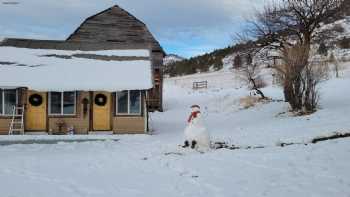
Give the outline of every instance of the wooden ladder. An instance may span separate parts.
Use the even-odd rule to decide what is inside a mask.
[[[16,106],[14,106],[13,109],[12,118],[9,131],[9,135],[13,135],[18,132],[23,135],[24,133],[24,107]]]

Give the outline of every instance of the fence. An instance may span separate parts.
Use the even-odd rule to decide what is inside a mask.
[[[199,82],[193,82],[193,88],[194,90],[201,89],[207,89],[208,87],[208,81],[203,81]]]

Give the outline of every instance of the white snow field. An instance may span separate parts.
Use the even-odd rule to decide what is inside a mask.
[[[181,196],[196,197],[258,197],[262,196],[277,197],[327,197],[331,196],[350,197],[350,138],[332,140],[309,145],[295,145],[284,147],[275,146],[280,142],[309,142],[313,137],[330,135],[334,132],[350,132],[350,94],[349,90],[350,80],[349,64],[348,70],[344,71],[339,79],[332,79],[322,84],[321,91],[322,95],[321,106],[317,113],[308,116],[296,117],[288,113],[288,105],[282,102],[274,102],[263,104],[244,110],[239,104],[239,98],[249,95],[249,90],[228,70],[220,72],[201,74],[179,78],[167,79],[165,83],[165,112],[151,114],[152,135],[90,136],[75,136],[74,139],[108,139],[103,142],[40,144],[0,146],[0,197],[60,197],[64,196],[75,197],[109,197],[113,196],[134,197],[139,196],[162,197],[177,197]],[[252,146],[263,145],[267,148],[244,150],[230,150],[226,149],[212,150],[202,154],[196,151],[180,148],[178,145],[183,143],[183,133],[192,103],[201,105],[204,120],[214,140],[242,146],[250,145]],[[54,136],[1,136],[0,141],[8,140],[49,139],[68,139],[73,136],[58,137]],[[263,90],[267,96],[276,99],[283,99],[282,91],[279,87],[271,85]],[[195,91],[191,89],[192,81],[208,80],[209,88]]]

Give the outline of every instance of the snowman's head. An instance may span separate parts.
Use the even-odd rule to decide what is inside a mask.
[[[200,110],[200,106],[198,105],[192,105],[191,108],[192,112],[199,112]]]

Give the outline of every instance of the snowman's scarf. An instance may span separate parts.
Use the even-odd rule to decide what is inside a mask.
[[[191,123],[192,120],[196,118],[197,118],[198,114],[200,114],[200,111],[194,111],[196,112],[192,112],[189,117],[188,119],[188,123]]]

